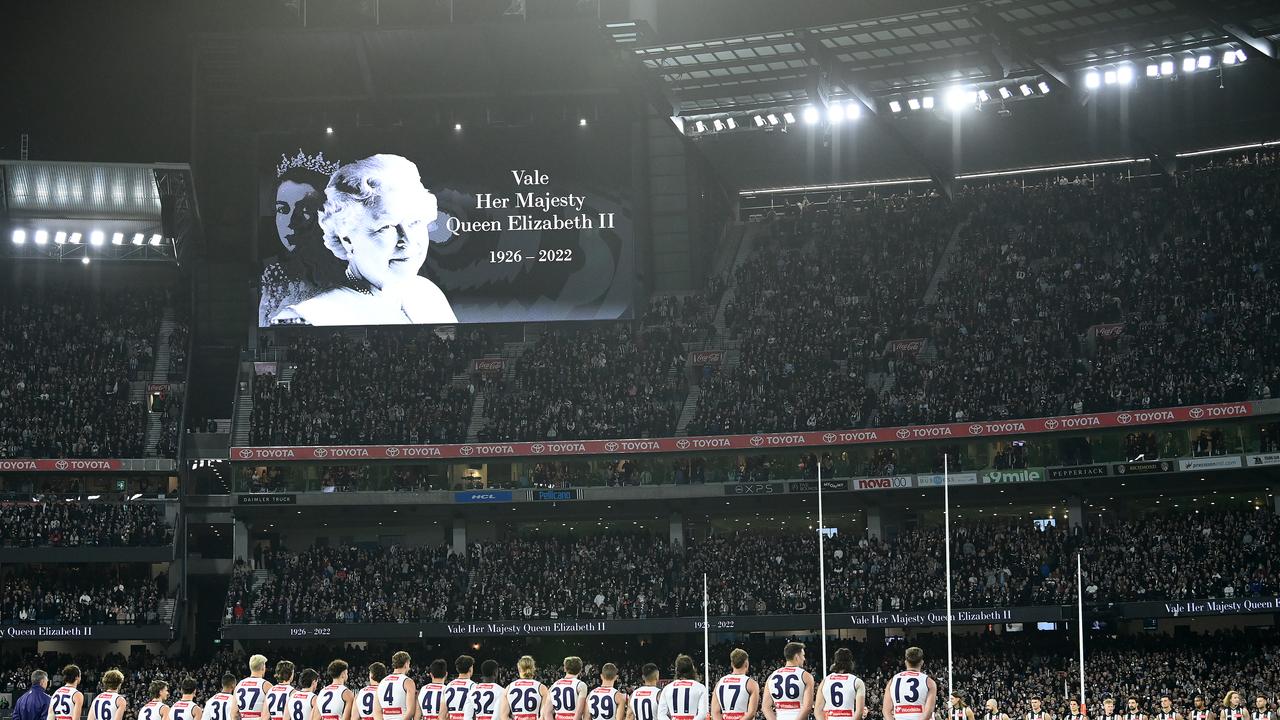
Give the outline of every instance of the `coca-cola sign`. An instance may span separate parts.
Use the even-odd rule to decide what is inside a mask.
[[[912,339],[904,339],[890,340],[887,344],[885,350],[885,354],[908,355],[916,355],[920,353],[926,343],[926,338],[914,338]]]
[[[1098,340],[1105,341],[1113,340],[1120,337],[1124,333],[1125,323],[1109,323],[1107,324],[1098,324],[1091,327],[1095,338]]]
[[[472,360],[472,372],[484,374],[498,374],[503,372],[505,368],[505,358],[477,358]]]
[[[712,351],[704,351],[691,352],[689,356],[691,366],[697,366],[720,365],[723,361],[724,355],[723,351],[716,350]]]

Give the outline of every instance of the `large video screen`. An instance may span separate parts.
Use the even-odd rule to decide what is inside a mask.
[[[342,131],[305,136],[264,136],[262,146],[261,219],[257,245],[261,269],[258,319],[260,327],[523,322],[625,319],[632,315],[634,267],[631,165],[627,124],[573,122],[561,127],[451,127],[426,130]]]

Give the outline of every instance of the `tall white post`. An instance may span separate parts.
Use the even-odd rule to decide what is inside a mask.
[[[955,693],[956,689],[953,682],[952,598],[951,561],[951,555],[949,501],[949,455],[944,451],[944,528],[946,587],[946,617],[947,639],[947,667],[948,693]]]
[[[1083,607],[1082,562],[1082,554],[1077,552],[1077,580],[1078,602],[1078,619],[1077,624],[1078,628],[1079,662],[1080,704],[1082,708],[1086,707],[1085,702],[1085,657]]]
[[[709,641],[709,602],[708,575],[704,572],[704,681],[710,686],[712,680],[710,674]]]
[[[819,676],[824,678],[828,668],[827,657],[827,624],[825,600],[825,558],[824,547],[825,532],[823,505],[823,481],[820,455],[816,455],[817,459],[818,532],[819,568],[820,616],[822,662]]]

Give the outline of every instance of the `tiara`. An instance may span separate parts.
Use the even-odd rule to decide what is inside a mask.
[[[281,156],[281,161],[276,170],[277,178],[281,177],[287,172],[296,168],[302,168],[326,175],[330,175],[340,167],[341,163],[337,161],[330,162],[326,160],[322,151],[313,156],[309,156],[300,149],[292,159],[283,154]]]

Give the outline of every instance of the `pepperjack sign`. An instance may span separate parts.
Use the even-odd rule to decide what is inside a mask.
[[[269,463],[385,460],[406,461],[516,457],[548,457],[680,453],[715,450],[765,451],[792,448],[879,444],[1069,432],[1084,430],[1207,421],[1256,416],[1252,403],[1238,402],[1173,408],[1026,419],[830,431],[690,437],[424,445],[349,445],[234,447],[229,454],[232,461]]]

